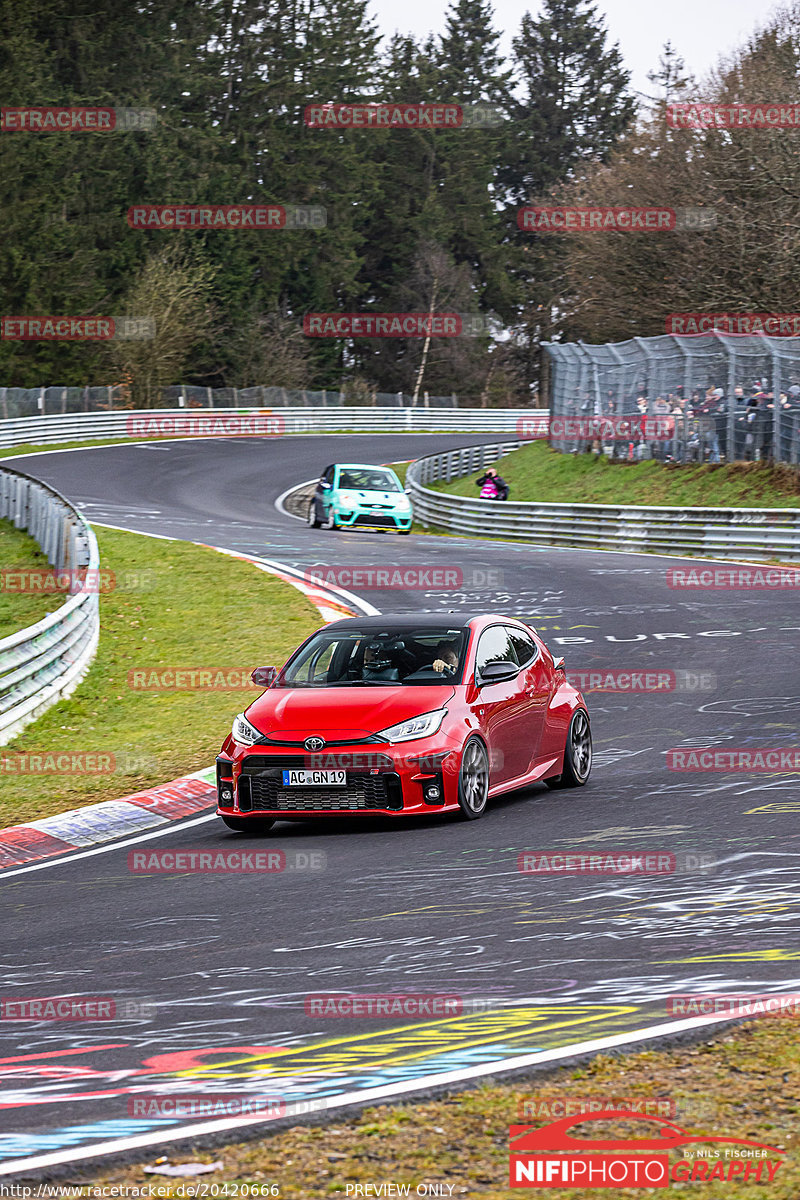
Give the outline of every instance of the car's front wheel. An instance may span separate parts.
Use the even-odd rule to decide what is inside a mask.
[[[562,788],[583,786],[588,781],[592,764],[592,740],[588,714],[582,709],[577,709],[572,715],[567,734],[562,775],[544,780],[549,788]]]
[[[311,501],[308,512],[307,522],[310,528],[320,528],[320,522],[317,514],[316,501]]]
[[[462,755],[458,787],[458,800],[463,818],[467,820],[474,820],[483,815],[487,804],[489,784],[489,760],[485,745],[478,737],[472,737],[466,742]]]
[[[327,530],[332,530],[337,528],[336,519],[332,506],[330,506],[324,520],[322,522],[322,527]]]
[[[222,820],[227,827],[234,831],[242,833],[248,833],[259,835],[267,832],[275,824],[275,820],[254,818],[250,819],[234,818],[226,816],[220,814]]]

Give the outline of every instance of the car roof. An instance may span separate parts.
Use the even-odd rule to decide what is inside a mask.
[[[375,630],[405,626],[412,624],[421,628],[445,626],[458,629],[470,627],[473,622],[507,621],[525,625],[520,619],[500,614],[474,613],[454,613],[446,612],[415,612],[380,614],[355,618],[347,618],[331,623],[325,627],[346,630],[350,628],[356,629]]]
[[[334,467],[350,469],[357,468],[355,469],[375,470],[392,471],[392,468],[381,464],[349,463],[333,463]]]

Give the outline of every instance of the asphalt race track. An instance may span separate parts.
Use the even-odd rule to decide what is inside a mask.
[[[313,531],[274,507],[277,496],[334,461],[395,461],[481,440],[474,435],[353,436],[151,443],[26,456],[12,464],[55,485],[96,522],[215,545],[304,568],[319,564],[461,568],[465,582],[455,589],[362,592],[381,611],[478,609],[531,618],[569,669],[676,672],[676,689],[649,694],[587,693],[597,755],[590,785],[570,794],[537,787],[492,804],[482,820],[351,821],[277,825],[265,839],[240,838],[213,818],[178,822],[147,837],[144,847],[207,849],[234,845],[322,853],[326,868],[267,875],[130,874],[127,839],[86,855],[4,872],[3,996],[95,994],[154,1005],[126,1022],[0,1024],[0,1068],[4,1073],[0,1173],[22,1176],[57,1170],[98,1150],[152,1155],[158,1137],[192,1127],[225,1133],[225,1120],[147,1115],[147,1096],[247,1096],[345,1103],[467,1077],[487,1062],[515,1061],[670,1024],[666,998],[677,992],[800,992],[798,777],[768,772],[682,773],[666,768],[670,748],[788,748],[798,745],[797,650],[800,614],[793,591],[688,591],[668,587],[666,572],[691,561],[449,538]],[[422,1020],[326,1019],[306,1013],[305,997],[325,992],[442,992],[463,998],[463,1015]],[[676,872],[624,877],[519,873],[518,854],[525,850],[659,851],[676,855]],[[211,763],[225,732],[207,748]]]

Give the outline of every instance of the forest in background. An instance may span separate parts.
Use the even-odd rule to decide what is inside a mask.
[[[669,44],[651,73],[652,96],[634,96],[619,47],[610,43],[600,11],[586,0],[545,0],[539,15],[525,15],[505,60],[489,0],[453,0],[441,37],[380,39],[364,0],[170,0],[96,4],[85,0],[1,0],[0,89],[4,107],[105,105],[155,110],[152,132],[0,134],[0,283],[3,315],[152,315],[154,339],[113,343],[0,341],[0,385],[21,386],[128,383],[133,402],[175,382],[234,387],[257,385],[391,392],[415,390],[423,349],[422,339],[310,339],[303,335],[303,316],[312,312],[451,312],[484,314],[488,330],[479,337],[431,338],[422,384],[428,391],[488,405],[529,405],[547,396],[547,360],[540,343],[552,340],[603,342],[664,332],[665,315],[678,311],[795,312],[800,210],[800,134],[796,129],[693,130],[668,128],[665,105],[679,100],[796,103],[800,62],[800,6],[780,9],[699,86]],[[519,231],[516,212],[529,203],[703,207],[717,213],[716,228],[700,232],[610,233],[558,236]],[[276,231],[144,231],[129,228],[125,217],[131,205],[166,204],[317,204],[328,213],[325,228]],[[309,128],[302,118],[309,103],[377,102],[490,104],[503,118],[494,126],[445,130]]]

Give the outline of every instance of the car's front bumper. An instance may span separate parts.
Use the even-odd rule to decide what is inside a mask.
[[[340,508],[336,510],[337,524],[342,528],[368,527],[373,528],[382,528],[405,531],[411,528],[413,515],[410,510],[402,511],[388,508],[378,509],[358,508],[354,509]]]
[[[460,751],[432,737],[396,746],[385,744],[340,748],[333,745],[322,754],[310,754],[299,747],[258,745],[232,757],[224,754],[217,758],[218,813],[225,816],[292,819],[323,815],[381,814],[391,816],[439,812],[456,807]],[[283,770],[326,770],[345,769],[346,786],[288,786],[283,783]]]

